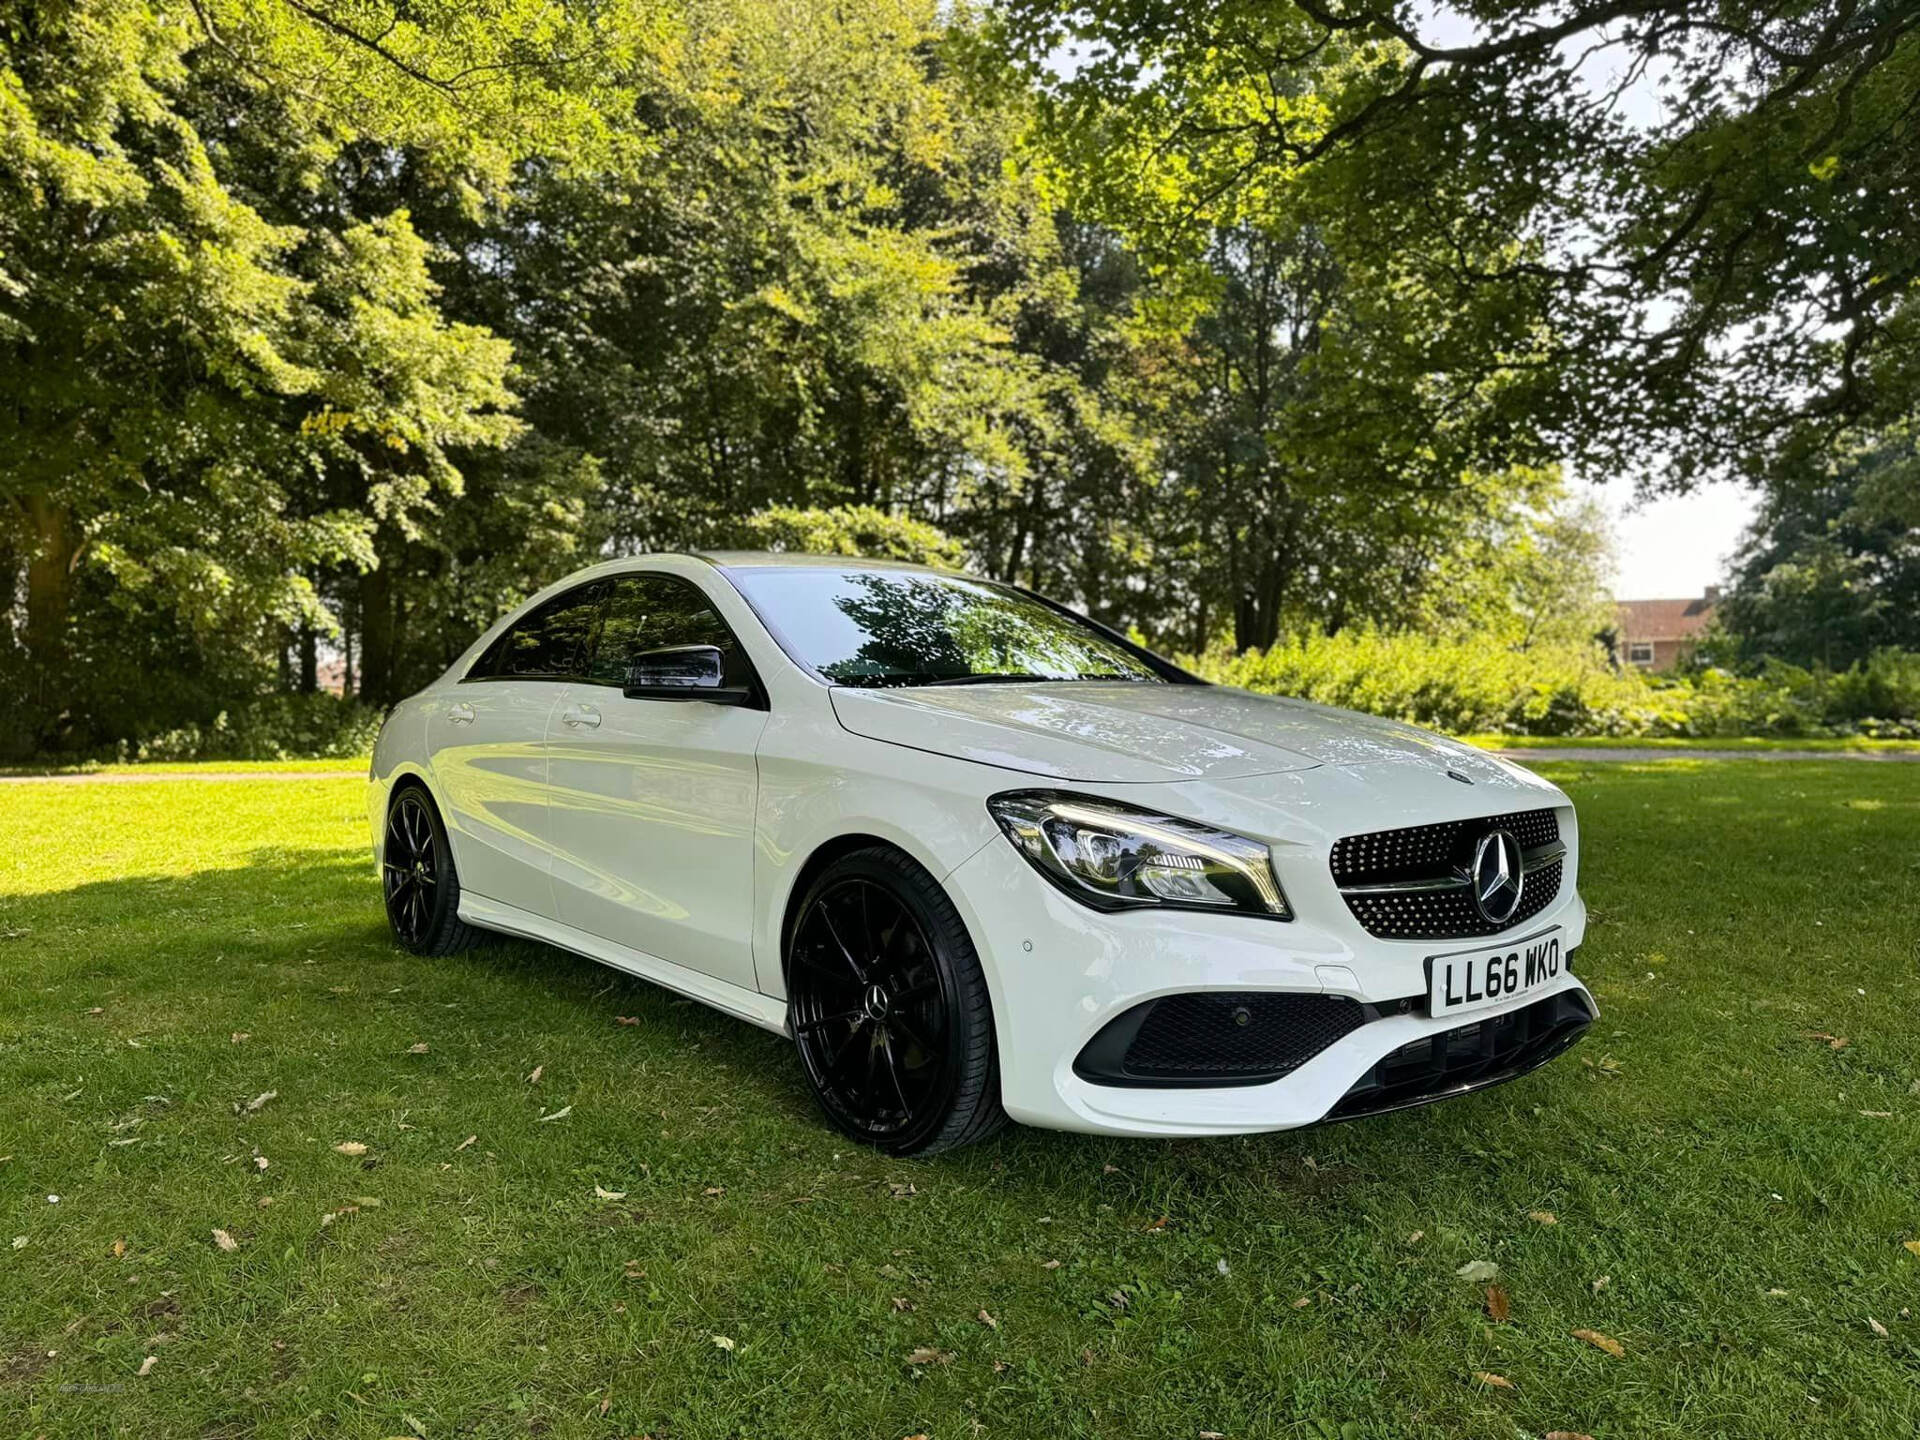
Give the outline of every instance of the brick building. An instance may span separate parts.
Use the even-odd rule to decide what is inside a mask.
[[[1720,586],[1709,586],[1702,597],[1687,599],[1654,599],[1617,602],[1617,636],[1614,655],[1618,663],[1652,671],[1668,671],[1689,654],[1710,623],[1720,596]]]

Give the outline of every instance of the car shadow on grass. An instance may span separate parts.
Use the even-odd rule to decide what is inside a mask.
[[[612,1089],[636,1069],[680,1107],[705,1105],[775,1124],[805,1148],[849,1147],[819,1116],[787,1041],[617,969],[545,944],[495,934],[457,956],[417,958],[392,942],[368,861],[355,852],[261,847],[235,865],[182,876],[136,876],[0,900],[0,965],[11,981],[2,1015],[17,1038],[108,1029],[129,1046],[167,1049],[169,1041],[232,1044],[231,1036],[278,1036],[289,1044],[312,1032],[385,1064],[406,1036],[443,1026],[452,1011],[469,1045],[565,1053]],[[1134,1173],[1177,1186],[1191,1198],[1240,1188],[1254,1175],[1294,1205],[1345,1204],[1373,1178],[1422,1164],[1471,1185],[1476,1153],[1522,1143],[1530,1111],[1553,1085],[1549,1073],[1449,1104],[1320,1129],[1243,1137],[1137,1140],[1010,1128],[978,1146],[922,1160],[871,1159],[918,1183],[937,1179],[990,1185],[1043,1212],[1090,1174]],[[51,1068],[36,1078],[48,1094],[66,1082],[65,1071]]]

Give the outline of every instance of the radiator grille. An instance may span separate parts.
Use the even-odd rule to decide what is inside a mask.
[[[1512,834],[1524,853],[1552,852],[1559,844],[1558,816],[1552,808],[1383,831],[1341,838],[1333,847],[1330,866],[1336,884],[1346,891],[1353,887],[1384,887],[1343,896],[1353,914],[1370,934],[1389,939],[1460,939],[1498,934],[1530,919],[1551,904],[1561,889],[1564,865],[1562,858],[1540,858],[1525,876],[1520,903],[1507,921],[1495,923],[1481,916],[1466,885],[1448,889],[1422,888],[1450,878],[1464,879],[1480,839],[1499,829]]]

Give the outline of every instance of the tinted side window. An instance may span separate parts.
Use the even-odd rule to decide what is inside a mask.
[[[742,683],[744,662],[731,631],[698,588],[678,578],[658,575],[628,575],[613,579],[605,606],[601,633],[588,678],[597,683],[624,686],[631,658],[645,651],[683,645],[711,645],[721,650],[727,661],[727,683]]]
[[[498,639],[470,672],[469,678],[510,677],[545,677],[562,678],[578,675],[590,648],[604,586],[602,582],[594,582],[558,595],[533,611]]]

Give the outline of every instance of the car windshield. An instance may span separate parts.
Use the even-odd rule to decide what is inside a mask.
[[[1164,679],[1145,655],[1078,618],[1002,585],[932,572],[743,565],[728,574],[793,657],[836,684],[869,687],[1093,680],[1161,683]]]

